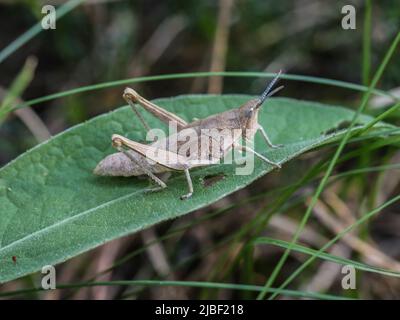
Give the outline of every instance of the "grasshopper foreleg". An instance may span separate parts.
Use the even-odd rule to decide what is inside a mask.
[[[284,146],[282,144],[276,145],[272,144],[272,143],[263,127],[260,125],[259,124],[258,128],[261,132],[268,146],[272,148],[279,148]]]
[[[248,151],[248,152],[252,153],[267,163],[270,164],[279,169],[281,169],[281,165],[278,163],[272,161],[262,155],[254,150],[246,146],[241,145],[237,144],[236,146],[242,150],[244,151]]]

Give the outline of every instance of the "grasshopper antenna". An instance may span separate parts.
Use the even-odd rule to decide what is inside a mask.
[[[269,93],[267,94],[266,98],[267,98],[275,94],[280,91],[284,88],[284,85],[279,86],[278,88],[276,88]]]
[[[268,85],[264,91],[261,95],[259,99],[260,100],[259,105],[262,105],[265,100],[270,96],[279,91],[283,88],[283,86],[279,87],[276,89],[272,91],[271,90],[278,80],[281,74],[282,74],[282,70],[281,69],[278,73],[272,80]]]

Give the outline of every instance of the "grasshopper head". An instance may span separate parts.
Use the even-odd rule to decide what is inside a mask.
[[[241,117],[245,121],[241,122],[246,124],[246,128],[255,128],[255,125],[257,125],[257,118],[258,112],[260,108],[268,97],[272,95],[283,88],[283,86],[281,86],[273,90],[272,90],[277,81],[281,74],[280,70],[279,72],[271,81],[263,92],[259,98],[253,99],[244,104],[240,109],[241,113]]]
[[[257,123],[257,122],[259,107],[259,101],[261,101],[258,98],[250,100],[240,107],[240,114],[241,122],[244,127],[248,129],[253,128],[251,127]]]

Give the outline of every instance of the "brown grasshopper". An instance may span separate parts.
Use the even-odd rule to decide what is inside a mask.
[[[275,78],[271,81],[259,98],[253,99],[239,107],[189,123],[172,113],[167,111],[142,97],[130,87],[125,89],[123,96],[136,114],[148,132],[150,128],[137,109],[137,103],[163,122],[175,125],[177,129],[175,133],[150,144],[144,144],[133,141],[115,133],[112,137],[112,144],[119,152],[110,155],[103,159],[94,170],[94,174],[102,176],[138,176],[147,175],[160,186],[154,190],[164,189],[166,185],[164,181],[160,179],[159,175],[169,171],[184,171],[188,185],[189,192],[181,197],[181,199],[188,199],[194,191],[189,169],[218,163],[225,154],[233,148],[249,152],[277,168],[281,167],[279,163],[275,163],[252,149],[239,143],[242,138],[248,141],[254,138],[255,133],[260,130],[268,146],[272,148],[280,147],[282,145],[273,145],[264,129],[258,122],[258,111],[265,100],[283,87],[271,91],[281,72],[279,72]],[[213,130],[223,134],[216,137],[212,135],[204,134],[208,130]],[[188,143],[186,138],[189,130],[195,137]],[[214,147],[210,149],[210,142]],[[221,136],[224,141],[220,141]],[[185,148],[181,149],[186,144]]]

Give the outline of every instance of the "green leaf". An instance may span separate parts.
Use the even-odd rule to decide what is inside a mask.
[[[156,193],[148,193],[149,181],[135,178],[94,177],[92,170],[101,159],[114,152],[110,142],[111,134],[116,133],[138,141],[144,141],[145,135],[141,126],[129,107],[122,107],[112,112],[97,117],[70,129],[25,153],[0,170],[0,282],[8,281],[39,270],[45,265],[59,263],[108,241],[149,227],[159,222],[175,218],[211,203],[249,184],[274,168],[259,160],[255,159],[255,169],[252,175],[235,175],[235,165],[220,165],[195,169],[191,172],[194,185],[194,193],[191,199],[183,201],[178,198],[188,189],[183,173],[174,173],[168,182],[168,188]],[[256,149],[274,161],[285,162],[304,152],[333,140],[344,132],[346,125],[353,117],[353,112],[347,109],[291,99],[273,98],[261,109],[259,120],[275,144],[285,144],[283,148],[270,150],[259,135],[256,139]],[[157,100],[158,104],[189,121],[239,106],[252,97],[241,95],[209,96],[193,95]],[[207,187],[203,185],[204,176],[223,175],[224,179],[217,180]],[[150,115],[144,114],[145,119],[154,127],[167,128]],[[369,116],[360,116],[360,124],[372,121]]]

